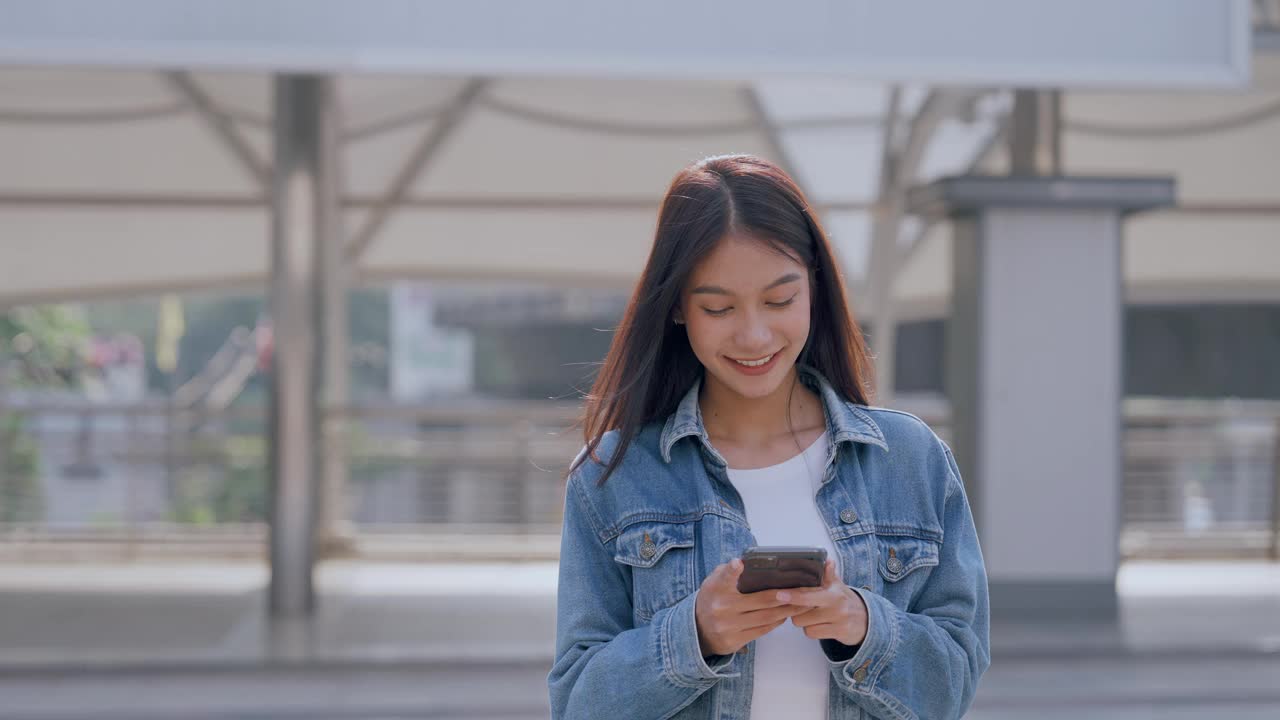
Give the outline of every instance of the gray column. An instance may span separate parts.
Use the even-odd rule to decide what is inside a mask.
[[[7,342],[4,337],[0,335],[0,490],[6,489],[9,480],[8,475],[8,448],[9,444],[7,398],[8,387],[9,361]],[[4,317],[5,307],[0,305],[0,317]]]
[[[336,230],[333,144],[324,140],[332,134],[332,87],[330,79],[317,76],[276,76],[274,91],[275,160],[272,177],[272,239],[271,312],[275,343],[271,381],[270,456],[271,508],[270,548],[271,578],[269,600],[274,616],[304,616],[314,608],[313,569],[315,557],[315,527],[318,508],[320,416],[318,410],[323,348],[323,289],[319,282],[322,248],[333,243]]]
[[[1009,119],[1008,145],[1011,176],[1056,176],[1062,174],[1061,125],[1061,92],[1057,90],[1020,89],[1014,92],[1014,104]]]
[[[947,331],[947,385],[952,407],[953,449],[964,476],[988,570],[993,612],[1044,611],[1060,614],[1115,615],[1122,470],[1122,421],[1123,283],[1121,231],[1125,214],[1174,203],[1173,180],[970,176],[945,179],[912,191],[911,203],[919,213],[948,215],[954,224],[954,305]]]
[[[322,139],[321,160],[325,167],[321,175],[324,201],[319,207],[323,214],[326,231],[318,240],[319,280],[321,349],[320,386],[322,452],[319,474],[321,484],[317,539],[321,554],[347,554],[351,549],[353,540],[346,502],[349,478],[349,421],[347,410],[350,403],[350,371],[349,350],[351,342],[348,308],[350,265],[345,252],[348,246],[339,204],[342,176],[339,141],[341,118],[331,85],[327,85],[324,94],[321,125]]]

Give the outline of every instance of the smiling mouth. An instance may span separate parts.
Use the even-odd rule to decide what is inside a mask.
[[[731,360],[746,367],[758,367],[767,364],[777,354],[775,353],[753,360],[742,360],[735,358],[728,358]]]

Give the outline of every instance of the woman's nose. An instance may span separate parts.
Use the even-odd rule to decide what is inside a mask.
[[[773,334],[767,323],[759,314],[749,313],[744,313],[742,322],[738,329],[737,341],[743,350],[767,350]]]

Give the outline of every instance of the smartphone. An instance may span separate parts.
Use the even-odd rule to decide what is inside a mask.
[[[763,590],[821,586],[827,554],[825,548],[802,546],[753,546],[744,551],[742,558],[744,568],[738,580],[737,588],[740,593],[751,593]]]

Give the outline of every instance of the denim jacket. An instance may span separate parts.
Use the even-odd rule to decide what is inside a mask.
[[[559,572],[555,659],[548,681],[553,719],[685,718],[743,720],[750,717],[755,642],[732,655],[705,657],[700,653],[694,607],[702,579],[755,543],[740,496],[728,480],[725,459],[710,445],[698,404],[699,380],[668,419],[645,426],[606,485],[596,486],[604,467],[588,458],[567,479]],[[942,720],[961,717],[971,704],[979,678],[989,666],[989,614],[986,573],[964,487],[950,449],[920,420],[910,414],[846,402],[815,370],[801,364],[798,376],[821,396],[832,444],[815,502],[836,549],[836,561],[843,582],[860,595],[869,611],[867,634],[860,646],[846,646],[834,640],[815,641],[813,651],[825,653],[829,669],[827,720],[882,718]],[[606,462],[617,442],[616,431],[604,436],[596,456]]]

